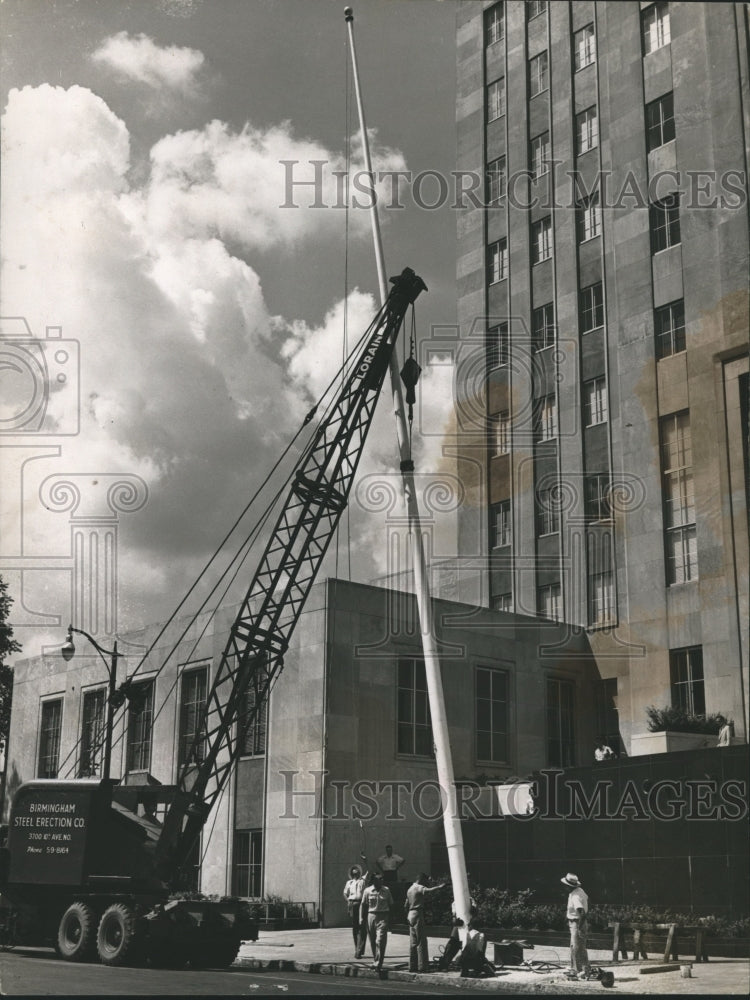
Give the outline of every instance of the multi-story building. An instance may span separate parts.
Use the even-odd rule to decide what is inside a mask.
[[[646,731],[648,705],[731,715],[737,737],[746,738],[748,687],[748,135],[748,5],[728,3],[508,2],[458,4],[458,171],[482,175],[484,199],[460,212],[458,257],[459,323],[465,361],[457,367],[457,403],[461,424],[459,476],[472,491],[460,514],[459,554],[483,558],[482,570],[460,594],[470,602],[561,621],[588,631],[598,667],[600,716],[610,739],[637,753],[633,737]]]

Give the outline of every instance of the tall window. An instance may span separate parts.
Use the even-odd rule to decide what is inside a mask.
[[[510,413],[507,409],[497,413],[494,418],[495,444],[495,455],[500,456],[508,454],[510,450],[510,440],[511,432]]]
[[[492,505],[490,513],[491,513],[491,540],[490,538],[492,548],[511,546],[512,536],[511,500],[505,500]]]
[[[488,248],[487,267],[487,279],[489,285],[508,278],[508,253],[507,240],[504,238],[490,244]]]
[[[503,670],[485,667],[476,667],[475,731],[476,735],[476,760],[497,763],[506,763],[509,759],[509,720],[508,673]]]
[[[588,622],[590,628],[598,628],[612,624],[615,620],[614,593],[614,581],[612,569],[608,569],[591,575],[588,582],[589,586],[589,595]]]
[[[262,831],[258,829],[235,830],[234,839],[232,892],[234,896],[245,897],[260,897],[262,893],[263,847]]]
[[[532,255],[532,264],[536,264],[551,258],[552,254],[552,231],[551,218],[548,216],[532,224],[531,231]]]
[[[530,20],[546,12],[547,8],[547,0],[526,0],[527,19]]]
[[[547,733],[547,751],[548,765],[554,767],[567,767],[575,764],[575,682],[548,677],[546,697]]]
[[[509,339],[509,327],[507,322],[493,327],[489,328],[487,332],[487,362],[490,369],[506,366],[509,361],[510,342]]]
[[[487,85],[487,121],[490,122],[499,118],[505,114],[505,82],[504,78],[500,78]]]
[[[537,416],[537,429],[538,439],[542,441],[552,440],[557,437],[557,412],[555,394],[551,394],[542,398],[539,402]]]
[[[611,480],[609,473],[587,473],[585,479],[585,512],[587,522],[609,521],[612,517]]]
[[[702,646],[692,646],[670,651],[671,702],[673,707],[678,707],[692,714],[705,714],[705,700]]]
[[[674,193],[661,200],[649,205],[652,254],[679,244],[681,240],[680,229],[680,198],[679,193]]]
[[[267,698],[263,699],[256,712],[256,694],[254,688],[250,685],[243,695],[238,721],[238,735],[241,745],[241,753],[246,756],[255,755],[264,755],[267,750],[267,728],[268,702]]]
[[[598,118],[596,106],[591,106],[575,116],[576,154],[580,155],[593,149],[598,145]]]
[[[146,681],[132,686],[128,707],[127,756],[127,771],[149,771],[151,764],[153,719],[154,705],[154,681]]]
[[[685,351],[686,345],[684,310],[684,300],[678,300],[655,310],[654,317],[657,357],[662,358]]]
[[[602,326],[604,322],[603,291],[601,281],[582,289],[579,293],[579,316],[580,332],[584,334]]]
[[[584,425],[588,427],[607,422],[608,412],[606,377],[601,376],[585,382],[583,388],[584,416]]]
[[[506,194],[506,162],[505,157],[501,157],[489,162],[487,169],[487,201],[489,205],[496,204]]]
[[[601,737],[606,745],[612,748],[619,756],[622,752],[622,746],[619,729],[619,718],[616,703],[618,692],[618,678],[602,678],[595,682],[595,726],[597,738]]]
[[[587,198],[579,202],[576,207],[577,234],[579,243],[599,236],[601,232],[601,210],[599,202],[599,192],[595,191]]]
[[[530,97],[532,98],[547,90],[548,86],[548,53],[545,51],[529,60],[529,79]]]
[[[554,307],[552,303],[547,303],[533,310],[532,317],[532,345],[534,350],[539,351],[554,346],[555,336]]]
[[[197,764],[202,762],[205,751],[205,742],[199,741],[193,746],[194,741],[199,734],[199,726],[206,706],[208,673],[207,667],[194,670],[185,671],[182,676],[180,695],[179,736],[178,762],[180,766],[188,762]]]
[[[678,584],[696,579],[698,575],[693,474],[690,424],[688,411],[662,417],[660,423],[661,439],[662,485],[663,490],[667,576],[668,584]]]
[[[56,778],[58,774],[61,731],[62,705],[62,698],[43,702],[41,708],[40,732],[39,741],[39,756],[37,772],[37,778]]]
[[[555,621],[560,621],[562,618],[562,602],[561,587],[559,583],[555,583],[550,585],[540,586],[537,591],[537,614],[544,618]]]
[[[675,138],[675,129],[673,99],[673,92],[669,93],[646,105],[647,145],[649,151],[661,146]]]
[[[491,600],[491,606],[493,610],[507,612],[513,612],[513,604],[512,593],[502,593],[504,594],[494,595]]]
[[[536,506],[537,522],[537,535],[543,535],[557,533],[560,529],[560,504],[559,491],[555,489],[543,489],[537,491],[537,502]]]
[[[594,26],[592,22],[574,33],[574,62],[575,70],[577,71],[591,64],[595,61],[595,39]]]
[[[529,168],[532,179],[536,179],[549,171],[550,149],[550,135],[549,131],[545,131],[531,140],[530,145]]]
[[[670,43],[671,39],[669,7],[668,2],[657,2],[641,12],[643,51],[645,56]]]
[[[484,16],[485,22],[485,44],[488,46],[502,40],[504,36],[504,3],[500,2],[495,4],[485,12]]]
[[[428,756],[432,754],[433,742],[424,663],[421,659],[403,658],[398,660],[397,725],[397,743],[398,753],[407,755]]]
[[[81,747],[79,777],[91,777],[101,773],[102,756],[104,739],[106,691],[103,687],[99,689],[85,692],[83,699],[82,712]]]

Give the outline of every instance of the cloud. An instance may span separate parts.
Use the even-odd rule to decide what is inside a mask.
[[[144,33],[134,36],[122,31],[107,38],[91,55],[94,61],[112,70],[121,77],[156,89],[165,88],[187,94],[193,90],[205,62],[205,57],[200,51],[186,47],[170,46],[160,46]]]

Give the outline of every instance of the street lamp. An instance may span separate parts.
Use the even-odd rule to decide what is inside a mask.
[[[114,711],[125,699],[118,696],[116,689],[118,651],[116,639],[113,650],[106,650],[86,631],[76,628],[70,624],[68,630],[67,639],[60,651],[65,661],[69,662],[75,654],[76,650],[73,640],[73,632],[86,637],[99,654],[107,669],[109,680],[107,707],[103,772],[104,779],[110,779]],[[110,662],[105,658],[111,657]]]

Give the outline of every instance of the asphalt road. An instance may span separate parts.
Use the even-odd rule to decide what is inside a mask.
[[[439,995],[433,986],[366,979],[345,979],[333,976],[295,972],[267,972],[239,968],[221,971],[162,970],[137,968],[108,968],[95,963],[78,965],[60,960],[51,949],[16,949],[0,953],[0,993],[10,996],[114,996],[118,995],[139,996],[199,995],[212,996],[298,996],[306,995],[349,996]],[[461,989],[460,995],[480,995],[480,991]],[[448,987],[443,995],[455,995],[458,991]]]

